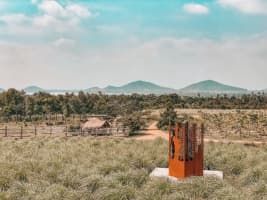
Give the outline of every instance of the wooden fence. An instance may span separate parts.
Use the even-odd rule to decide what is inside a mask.
[[[120,128],[106,128],[94,129],[80,130],[80,132],[78,134],[82,136],[125,136],[129,135],[129,129],[127,128],[123,128],[124,127]]]
[[[4,128],[0,128],[0,137],[7,138],[19,138],[19,139],[44,136],[52,136],[56,137],[57,136],[61,137],[84,136],[127,136],[129,133],[129,129],[125,128],[112,128],[90,129],[85,130],[79,129],[71,130],[66,126],[58,126],[36,127],[38,126],[32,127],[23,127],[25,126],[17,127],[11,127],[5,126]]]

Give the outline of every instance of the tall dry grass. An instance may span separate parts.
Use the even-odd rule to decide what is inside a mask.
[[[210,144],[205,146],[205,168],[224,170],[225,176],[224,181],[214,178],[193,178],[190,182],[180,183],[175,183],[164,180],[149,178],[149,173],[156,167],[167,167],[167,151],[168,145],[166,141],[160,140],[145,142],[126,139],[117,139],[75,138],[67,139],[63,138],[53,139],[45,139],[22,140],[0,140],[0,199],[37,200],[81,199],[86,200],[126,200],[130,199],[143,200],[203,199],[266,199],[267,195],[267,146],[252,147],[230,144]]]

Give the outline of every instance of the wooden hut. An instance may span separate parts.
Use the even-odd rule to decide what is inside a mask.
[[[100,129],[109,128],[110,126],[109,122],[105,120],[99,119],[101,118],[91,117],[93,118],[88,118],[87,122],[86,123],[82,125],[82,130],[85,131],[91,130],[94,129]]]

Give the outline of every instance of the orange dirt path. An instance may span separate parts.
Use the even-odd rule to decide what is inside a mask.
[[[158,129],[157,126],[157,122],[153,122],[143,133],[145,135],[138,136],[134,138],[137,140],[153,140],[157,138],[161,138],[167,140],[169,139],[169,137],[167,133],[163,131]]]
[[[143,131],[143,135],[138,136],[134,137],[134,139],[143,141],[152,140],[159,138],[166,139],[164,140],[169,140],[169,138],[168,133],[158,129],[157,126],[157,122],[153,122],[147,129]],[[222,139],[218,139],[204,138],[204,142],[224,143],[228,143],[245,144],[249,144],[258,145],[267,144],[267,142],[266,141],[262,141],[244,140],[234,140]]]

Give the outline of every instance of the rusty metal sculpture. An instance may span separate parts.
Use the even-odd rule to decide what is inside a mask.
[[[204,132],[204,128],[203,124],[199,130],[196,124],[190,125],[188,122],[180,126],[177,122],[174,126],[169,126],[169,175],[174,177],[183,179],[190,176],[203,176],[203,151],[204,143],[203,138]]]

